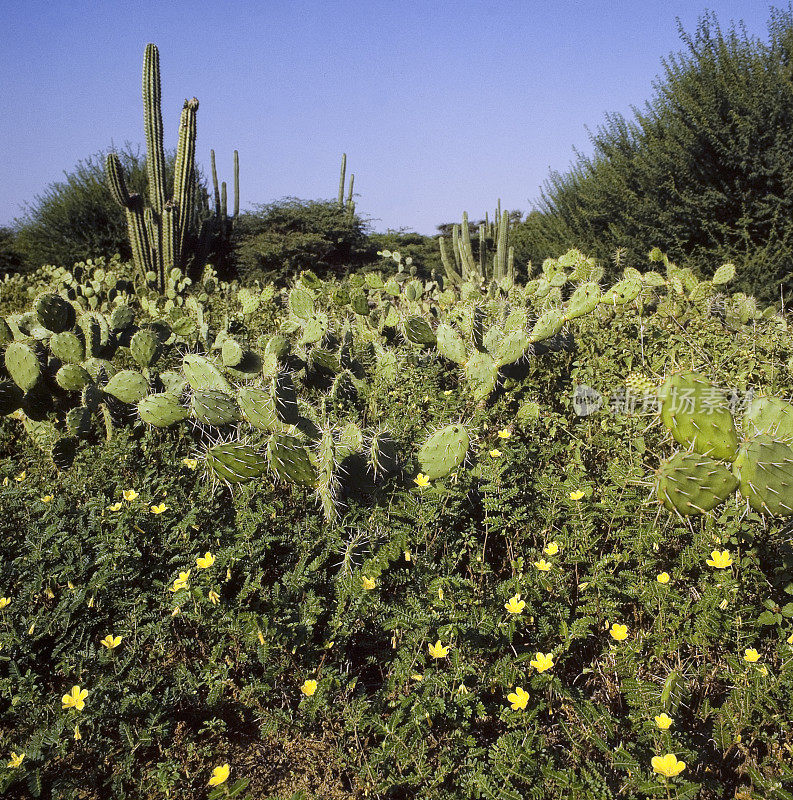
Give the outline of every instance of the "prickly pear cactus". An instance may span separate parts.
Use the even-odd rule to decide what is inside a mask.
[[[435,432],[427,439],[418,452],[418,459],[420,471],[432,480],[448,476],[464,462],[470,445],[470,437],[464,426],[458,422],[447,426]]]
[[[662,462],[656,471],[656,488],[658,499],[670,510],[675,511],[685,516],[703,514],[714,509],[734,493],[738,485],[738,480],[724,465],[713,459],[699,454],[679,452],[670,459]]]

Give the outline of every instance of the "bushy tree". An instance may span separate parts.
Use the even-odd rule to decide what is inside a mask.
[[[256,211],[241,214],[235,226],[235,256],[239,272],[250,277],[262,277],[267,274],[277,273],[283,275],[309,269],[317,273],[340,272],[357,267],[375,257],[376,249],[366,236],[366,223],[358,216],[349,216],[348,211],[332,201],[307,201],[294,198],[286,198],[276,202],[256,206]]]
[[[657,245],[674,260],[698,267],[706,276],[727,259],[738,264],[740,288],[768,300],[780,299],[780,286],[787,295],[793,288],[790,266],[793,262],[793,11],[790,7],[785,11],[771,11],[768,42],[749,36],[741,24],[723,33],[714,15],[706,12],[693,35],[679,30],[686,49],[663,60],[664,74],[654,85],[655,94],[642,111],[634,108],[632,120],[615,113],[590,137],[595,150],[591,156],[579,155],[570,172],[552,174],[541,195],[537,213],[526,220],[521,234],[535,263],[575,245],[607,262],[617,248],[624,248],[628,262],[642,269],[649,249]]]
[[[0,227],[0,275],[7,273],[14,273],[20,271],[23,261],[22,257],[18,249],[16,241],[16,236],[13,230],[7,227]]]

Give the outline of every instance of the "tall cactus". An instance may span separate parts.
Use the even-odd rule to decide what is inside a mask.
[[[115,153],[108,154],[106,161],[107,182],[114,199],[125,209],[134,263],[144,280],[164,292],[168,273],[175,267],[185,271],[192,265],[201,266],[209,248],[209,238],[215,229],[227,237],[231,226],[226,222],[221,226],[221,211],[216,187],[216,206],[212,226],[200,221],[201,212],[196,208],[197,180],[195,158],[198,99],[185,100],[181,114],[172,197],[168,199],[166,191],[165,160],[161,106],[161,88],[159,54],[155,44],[147,44],[144,55],[142,88],[146,145],[149,206],[144,207],[142,196],[127,192],[122,166]],[[235,219],[239,209],[238,155],[235,150]],[[213,154],[213,175],[216,179]]]

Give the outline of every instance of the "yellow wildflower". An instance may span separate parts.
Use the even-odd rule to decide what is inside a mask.
[[[684,770],[686,766],[684,762],[678,760],[674,754],[667,754],[663,756],[654,756],[651,760],[651,764],[655,773],[663,775],[667,778],[677,776]]]
[[[22,763],[25,757],[25,753],[19,754],[11,750],[10,756],[10,760],[7,765],[8,767],[13,768],[18,768]]]
[[[514,710],[525,710],[530,695],[520,687],[516,687],[515,692],[511,693],[507,696],[507,700],[511,703],[511,708]]]
[[[658,574],[656,579],[658,583],[664,584],[668,584],[670,580],[670,576],[667,572],[663,572]]]
[[[427,476],[420,472],[414,480],[414,481],[419,487],[424,488],[428,486],[431,480]]]
[[[717,569],[725,569],[733,564],[733,560],[728,550],[719,551],[715,550],[711,554],[711,558],[706,560],[707,564]]]
[[[73,735],[75,740],[81,740],[82,736],[79,730],[79,725],[75,725]]]
[[[28,635],[33,635],[35,627],[35,620],[30,626],[28,631]]]
[[[7,487],[9,482],[8,479],[7,475],[6,477],[3,478],[3,482],[2,483],[3,487]]]
[[[116,512],[120,510],[122,508],[122,504],[121,502],[117,502],[107,507],[109,508],[107,509],[112,512]]]
[[[316,680],[312,679],[306,679],[301,687],[301,692],[305,695],[310,697],[315,693],[318,685]]]
[[[494,459],[498,458],[503,454],[497,449],[493,449],[489,451],[489,453],[490,457]]]
[[[95,605],[95,596],[92,595],[89,599],[87,606],[92,609]]]
[[[62,699],[63,708],[74,708],[79,711],[83,709],[85,704],[84,701],[88,694],[87,690],[81,688],[77,685],[75,685],[69,694],[65,694]]]
[[[498,437],[502,439],[509,439],[511,436],[511,432],[508,428],[504,428],[498,432]]]
[[[451,646],[442,646],[440,639],[434,644],[429,644],[428,648],[430,656],[436,659],[445,658],[448,654]]]
[[[769,673],[767,667],[764,665],[760,665],[759,670],[760,674],[764,676],[764,677],[768,676]]]
[[[405,549],[404,553],[404,557],[406,562],[410,562],[412,557],[410,551]]]
[[[627,639],[628,635],[628,629],[626,625],[617,623],[614,623],[611,627],[610,634],[615,640],[620,641]]]
[[[423,675],[416,673],[411,675],[411,679],[417,682],[419,682],[423,681]]]
[[[576,501],[582,499],[585,495],[585,491],[578,489],[580,490],[575,490],[570,492],[568,496],[570,500]]]
[[[170,590],[172,592],[176,592],[180,590],[189,588],[188,579],[189,581],[190,570],[179,573],[179,577],[174,581],[173,585]]]
[[[257,636],[260,644],[263,645],[265,644],[265,640],[263,635],[261,631],[259,629],[257,632]]]
[[[729,604],[727,598],[725,598],[720,602],[719,607],[722,610],[726,610]]]
[[[544,654],[540,652],[537,652],[535,657],[536,658],[530,661],[530,665],[536,669],[540,673],[553,668],[554,664],[553,658],[551,653]]]
[[[150,508],[151,513],[156,514],[161,514],[165,512],[168,508],[162,501],[159,505],[151,505]]]
[[[211,786],[215,786],[223,784],[228,778],[230,774],[230,767],[228,763],[225,763],[218,767],[214,768],[212,777],[210,779],[208,785]]]
[[[23,482],[25,480],[26,476],[26,471],[23,471],[16,476],[15,477],[15,481],[19,483]]]
[[[113,636],[112,634],[108,634],[100,643],[104,646],[109,650],[112,650],[119,646],[123,638],[121,635]]]
[[[41,502],[46,503],[52,502],[53,496],[54,495],[48,494],[46,495],[45,495],[40,498]]]
[[[520,614],[524,610],[526,603],[521,598],[521,594],[517,594],[512,597],[509,600],[505,605],[505,609],[511,614]]]
[[[438,599],[442,601],[444,598],[444,593],[442,588],[440,586],[438,589]]]
[[[195,470],[197,467],[197,459],[185,457],[182,462],[188,469]]]
[[[5,608],[9,605],[11,604],[11,599],[7,597],[0,597],[0,610],[1,610]]]
[[[123,491],[123,497],[127,502],[131,502],[135,500],[139,495],[137,491],[132,488]]]
[[[364,590],[368,591],[375,589],[376,583],[374,579],[370,577],[366,576],[362,576],[362,582]]]
[[[540,559],[540,561],[533,562],[533,564],[537,569],[541,571],[546,572],[551,570],[552,565],[544,560],[545,559]]]
[[[787,639],[787,643],[793,645],[793,633],[791,633],[791,634]]]
[[[218,593],[213,590],[209,590],[208,597],[211,602],[216,606],[219,602],[220,598]]]
[[[559,546],[557,542],[553,541],[544,547],[543,552],[547,555],[552,556],[556,555],[559,551]]]
[[[760,655],[756,649],[752,648],[746,648],[744,654],[743,659],[750,663],[755,663],[760,659]]]
[[[664,730],[668,730],[673,724],[673,720],[665,712],[654,717],[655,722],[659,729]]]
[[[197,557],[196,560],[197,567],[200,569],[204,569],[212,567],[215,562],[215,557],[208,550],[203,557]]]
[[[181,613],[181,608],[177,606],[176,606],[171,613],[171,616],[174,617],[179,616]]]

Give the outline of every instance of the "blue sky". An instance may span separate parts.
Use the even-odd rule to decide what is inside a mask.
[[[675,18],[691,33],[705,8],[715,12],[723,29],[733,20],[744,20],[749,33],[765,38],[771,2],[719,0],[608,0],[406,2],[307,0],[292,2],[182,2],[178,0],[123,2],[0,0],[0,63],[5,85],[0,113],[0,224],[9,224],[32,198],[83,158],[114,145],[142,143],[141,65],[145,43],[154,41],[160,50],[166,147],[173,147],[183,98],[199,97],[197,159],[208,171],[210,147],[216,151],[221,179],[231,177],[233,149],[240,150],[242,209],[288,196],[314,199],[336,197],[341,152],[348,153],[348,168],[355,173],[356,205],[377,230],[405,228],[430,235],[438,223],[459,219],[463,210],[478,218],[501,198],[503,207],[529,211],[551,169],[564,171],[574,158],[573,148],[590,152],[586,128],[595,129],[608,111],[626,113],[651,97],[653,81],[662,73],[661,58],[682,48]]]

